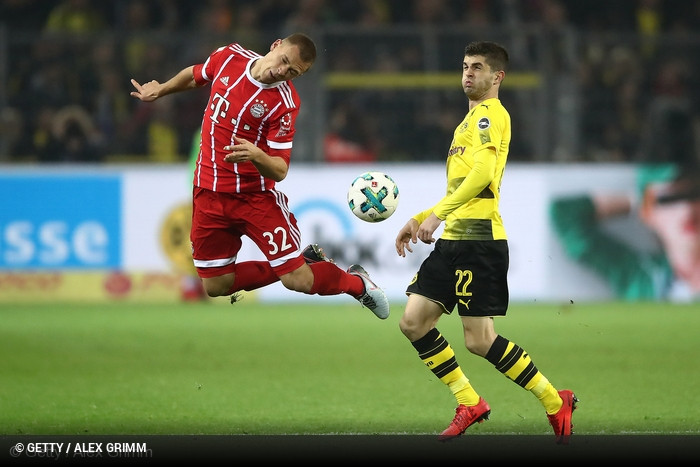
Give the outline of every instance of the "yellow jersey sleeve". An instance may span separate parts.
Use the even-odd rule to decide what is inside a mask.
[[[432,212],[439,218],[445,220],[445,227],[441,238],[458,240],[469,239],[477,240],[506,239],[506,235],[499,210],[500,187],[508,153],[511,136],[510,116],[498,99],[488,99],[471,110],[455,130],[453,139],[447,158],[447,187],[446,194],[436,205],[414,217],[420,222]]]

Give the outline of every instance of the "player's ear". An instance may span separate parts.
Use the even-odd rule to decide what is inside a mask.
[[[494,80],[494,85],[498,84],[502,82],[505,76],[505,71],[501,70],[496,72]]]
[[[275,48],[281,44],[282,41],[283,40],[278,38],[278,39],[273,42],[270,47],[270,51],[274,50]]]

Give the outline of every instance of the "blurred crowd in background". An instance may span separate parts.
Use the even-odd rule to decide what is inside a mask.
[[[320,59],[309,74],[296,82],[302,98],[294,160],[314,162],[443,161],[454,129],[467,109],[460,81],[462,53],[469,40],[499,40],[511,51],[511,65],[500,96],[513,117],[511,160],[542,162],[599,161],[604,162],[687,161],[700,159],[700,0],[199,0],[0,0],[0,162],[182,162],[188,158],[208,94],[205,90],[145,104],[129,96],[131,79],[165,81],[185,66],[203,61],[214,49],[235,41],[264,54],[274,40],[296,31],[308,32],[317,42]],[[433,79],[399,84],[370,78],[376,76],[429,76]],[[453,82],[440,78],[451,73]]]

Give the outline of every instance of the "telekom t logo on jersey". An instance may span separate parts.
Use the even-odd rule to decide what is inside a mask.
[[[226,112],[228,111],[230,104],[221,94],[215,93],[212,97],[211,111],[212,109],[211,120],[215,123],[219,123],[220,116],[222,119],[226,118]]]

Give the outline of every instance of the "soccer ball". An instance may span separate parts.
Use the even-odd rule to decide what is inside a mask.
[[[389,218],[395,211],[398,205],[399,199],[399,191],[397,185],[391,177],[381,172],[373,171],[364,173],[355,178],[350,187],[347,195],[349,208],[357,218],[367,222],[373,223],[380,222]]]

